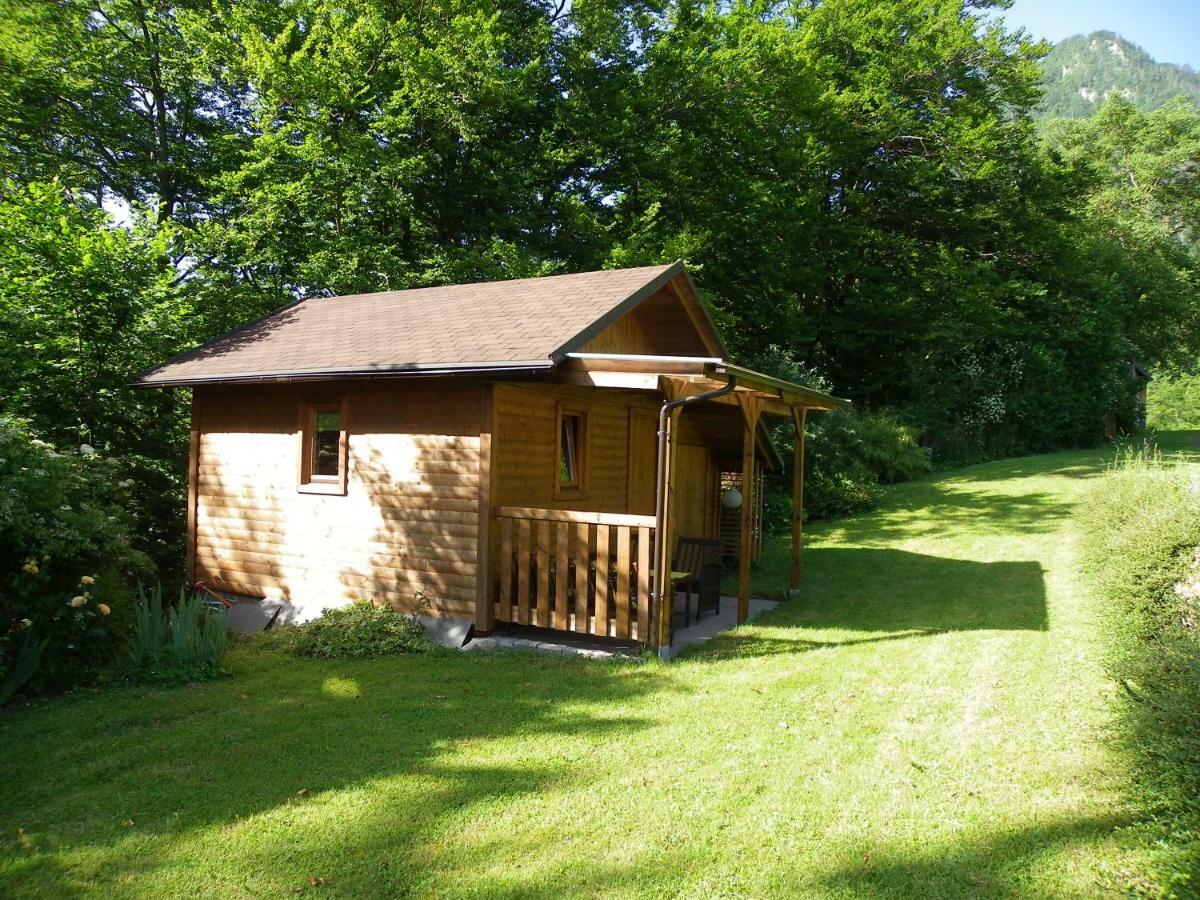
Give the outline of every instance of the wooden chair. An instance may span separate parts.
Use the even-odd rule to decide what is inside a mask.
[[[697,622],[704,611],[708,611],[715,614],[719,612],[721,592],[721,584],[724,574],[723,566],[718,562],[709,562],[702,565],[700,573],[697,596]]]
[[[697,609],[697,619],[699,619],[703,606],[716,611],[719,601],[719,575],[716,580],[715,595],[712,583],[713,573],[709,567],[715,564],[719,570],[722,551],[722,540],[680,537],[677,542],[675,553],[671,566],[672,571],[688,573],[687,577],[677,580],[676,588],[685,591],[685,628],[691,624],[691,601],[693,592],[699,594]]]

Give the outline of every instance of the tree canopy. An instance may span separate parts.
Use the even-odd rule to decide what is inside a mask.
[[[1034,124],[1045,47],[995,18],[1005,0],[822,0],[703,2],[696,0],[216,0],[11,0],[0,8],[0,310],[0,411],[27,417],[51,434],[105,442],[114,451],[171,459],[182,439],[177,402],[126,390],[132,371],[297,297],[529,275],[685,258],[733,349],[746,362],[774,372],[809,371],[865,408],[888,409],[942,459],[1048,448],[1098,439],[1107,413],[1130,402],[1130,361],[1188,369],[1197,357],[1197,193],[1200,189],[1200,113],[1184,99],[1147,115],[1116,99],[1088,122]]]

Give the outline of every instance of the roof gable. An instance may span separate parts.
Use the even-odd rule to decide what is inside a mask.
[[[163,386],[300,377],[314,378],[358,375],[500,370],[548,369],[566,353],[577,350],[646,302],[660,334],[678,330],[682,346],[720,348],[720,342],[680,262],[668,265],[302,300],[148,370],[139,380],[140,385]]]
[[[724,347],[706,310],[695,295],[685,274],[674,278],[643,301],[579,346],[570,348],[570,352],[650,355],[655,356],[719,357],[725,355]]]

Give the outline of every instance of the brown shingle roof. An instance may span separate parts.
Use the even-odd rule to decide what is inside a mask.
[[[514,280],[302,300],[143,373],[138,383],[149,387],[288,376],[311,376],[483,368],[542,368],[683,272],[679,264]]]

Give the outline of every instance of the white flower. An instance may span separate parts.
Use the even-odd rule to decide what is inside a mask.
[[[87,603],[87,598],[81,595],[77,595],[68,601],[68,605],[73,608],[79,608],[83,606]]]
[[[79,452],[84,455],[89,456],[94,455],[96,452],[94,448],[90,445],[86,443],[80,445]]]

